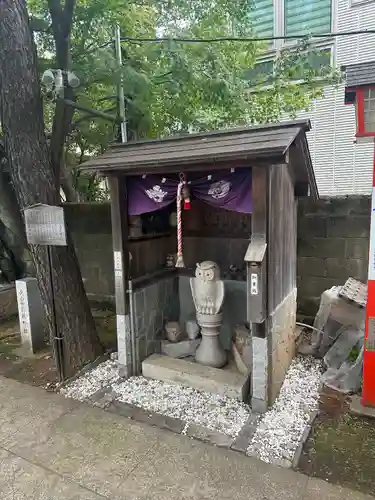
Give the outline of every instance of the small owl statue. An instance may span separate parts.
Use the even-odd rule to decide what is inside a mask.
[[[211,261],[205,261],[196,265],[195,278],[191,278],[190,282],[193,298],[197,313],[210,315],[214,315],[220,312],[224,299],[224,283],[220,279],[220,270],[217,264]]]

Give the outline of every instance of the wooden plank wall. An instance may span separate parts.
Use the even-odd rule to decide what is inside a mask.
[[[297,222],[296,203],[294,195],[294,186],[286,165],[276,165],[271,167],[269,179],[270,186],[269,207],[269,231],[268,254],[268,274],[269,278],[268,287],[268,313],[271,314],[296,287],[297,245]]]

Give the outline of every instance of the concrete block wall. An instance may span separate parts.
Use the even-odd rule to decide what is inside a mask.
[[[370,209],[370,197],[346,197],[344,198],[322,199],[315,202],[309,199],[298,201],[298,308],[300,313],[309,316],[315,315],[321,294],[327,288],[345,282],[350,275],[365,282],[367,275]],[[111,230],[110,207],[108,203],[102,204],[65,204],[66,220],[70,228],[88,293],[105,298],[114,294],[112,241]],[[248,243],[247,236],[249,218],[241,220],[235,228],[234,238],[224,234],[228,229],[228,224],[219,227],[217,237],[206,237],[203,231],[201,241],[195,231],[202,231],[199,227],[199,221],[190,221],[190,229],[187,227],[184,251],[187,265],[195,267],[196,262],[210,258],[217,261],[222,269],[233,263],[239,268]],[[173,235],[169,237],[132,242],[133,250],[132,276],[136,277],[161,267],[165,253],[175,252],[175,241]],[[213,227],[212,214],[207,219],[204,230]]]
[[[67,203],[64,208],[67,225],[71,233],[80,265],[82,275],[85,280],[85,287],[91,298],[104,299],[114,297],[114,278],[110,203],[91,203],[73,204]],[[175,235],[141,240],[134,240],[129,242],[129,249],[132,255],[130,273],[132,278],[137,278],[164,268],[167,254],[176,252]]]
[[[174,276],[172,277],[166,277],[160,280],[135,290],[133,297],[134,323],[136,336],[138,359],[140,364],[147,356],[160,351],[160,342],[163,337],[164,325],[166,321],[178,321],[179,315],[178,277]]]
[[[370,211],[370,197],[346,197],[344,198],[321,199],[315,202],[309,199],[300,201],[298,208],[298,300],[299,312],[306,315],[315,315],[320,300],[320,296],[323,291],[335,285],[343,284],[349,276],[363,281],[367,280]]]

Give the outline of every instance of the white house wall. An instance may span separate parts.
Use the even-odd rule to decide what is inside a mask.
[[[337,88],[329,87],[325,89],[324,98],[313,103],[310,112],[301,113],[299,117],[310,117],[313,127],[308,139],[320,196],[336,196],[360,194],[370,194],[372,185],[372,176],[374,161],[374,145],[370,143],[355,143],[355,105],[344,105],[344,84]],[[335,61],[339,67],[348,64],[354,64],[375,60],[375,35],[355,35],[347,37],[338,37],[334,43]],[[350,0],[337,0],[336,8],[337,18],[335,23],[337,31],[351,31],[369,29],[374,29],[375,23],[375,0],[361,5],[351,6]]]

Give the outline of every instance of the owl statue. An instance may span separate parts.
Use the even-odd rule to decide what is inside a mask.
[[[190,278],[190,283],[194,302],[197,313],[211,315],[219,314],[224,300],[224,283],[220,279],[220,270],[217,264],[211,261],[205,261],[196,265],[195,278]]]

